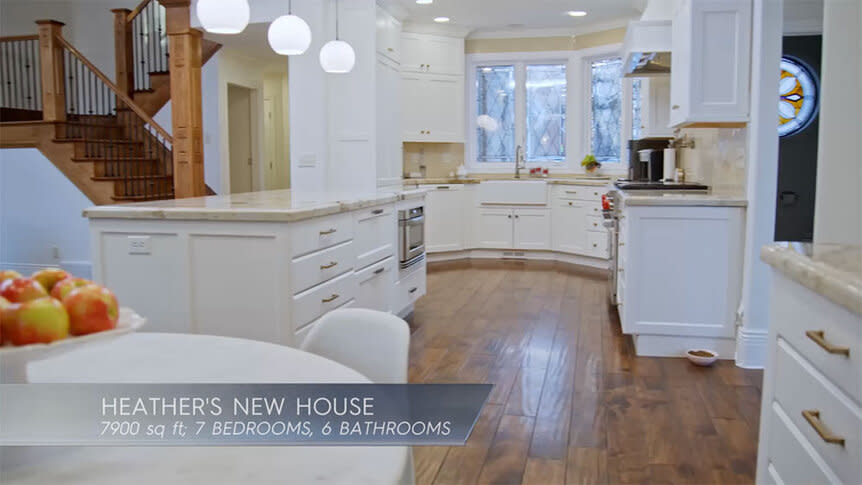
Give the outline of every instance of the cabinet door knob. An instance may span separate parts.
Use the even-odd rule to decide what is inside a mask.
[[[598,225],[598,224],[594,222],[593,225],[595,227],[599,226]]]
[[[597,247],[597,244],[595,243],[592,244],[593,247]]]
[[[391,47],[387,47],[387,50],[390,52],[394,52],[394,49]]]
[[[680,106],[678,105],[673,105],[671,109],[674,110],[676,110],[680,108]]]
[[[509,215],[506,217],[510,219],[513,217],[510,215]]]
[[[573,202],[569,201],[568,204],[570,206],[574,205],[573,204]]]

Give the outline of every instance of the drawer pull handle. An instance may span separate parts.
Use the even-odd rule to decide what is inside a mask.
[[[845,446],[845,439],[832,433],[823,423],[820,419],[820,412],[817,410],[803,410],[802,415],[821,438],[824,441],[831,444],[836,444],[841,446]]]
[[[570,201],[569,203],[568,201],[568,205],[571,206],[573,205],[573,202]]]
[[[437,186],[436,188],[440,190],[447,190],[451,187],[447,186]]]
[[[592,244],[593,247],[597,247],[597,244],[595,243]]]
[[[334,294],[330,296],[331,297],[321,299],[322,303],[328,303],[333,301],[340,297],[339,296],[338,294]]]
[[[807,337],[813,341],[822,348],[831,354],[841,354],[847,357],[850,355],[850,349],[846,347],[840,347],[830,343],[825,338],[825,332],[822,330],[810,330],[805,332]]]
[[[598,208],[595,208],[593,209],[595,213],[596,212],[598,211]]]
[[[320,235],[327,235],[335,233],[338,230],[334,228],[331,228],[331,229],[323,231],[320,231]]]
[[[598,225],[598,224],[594,222],[593,225],[595,227],[599,226]]]
[[[380,268],[376,270],[375,269],[374,274],[380,274],[384,272],[385,270],[385,268]]]
[[[414,287],[409,290],[410,295],[411,294],[415,293],[418,289],[418,287]]]
[[[382,214],[384,211],[384,209],[377,209],[372,211],[372,214],[377,215]]]
[[[333,261],[328,264],[322,265],[320,267],[321,270],[329,269],[335,267],[338,263],[337,261]]]
[[[567,190],[566,189],[565,193],[570,194],[577,194],[577,191]]]

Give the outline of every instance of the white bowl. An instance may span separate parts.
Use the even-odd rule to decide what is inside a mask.
[[[146,320],[131,309],[123,307],[121,308],[117,325],[114,329],[81,336],[71,336],[67,338],[46,344],[34,344],[18,346],[7,345],[0,347],[0,383],[27,383],[27,363],[56,356],[94,342],[102,342],[135,331],[145,324]]]
[[[691,349],[685,352],[686,357],[694,364],[700,366],[711,366],[719,357],[718,353],[710,350],[702,349]]]

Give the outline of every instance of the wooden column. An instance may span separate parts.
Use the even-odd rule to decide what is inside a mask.
[[[172,110],[172,123],[174,178],[175,198],[195,197],[207,195],[204,180],[202,127],[201,58],[201,33],[190,26],[190,0],[159,0],[166,9],[166,27],[169,40],[169,61]]]
[[[122,92],[130,96],[133,94],[134,86],[134,67],[133,48],[132,25],[128,18],[131,12],[129,9],[114,9],[110,11],[114,14],[114,37],[115,51],[116,83]]]
[[[39,20],[35,22],[38,26],[42,97],[43,107],[43,121],[65,121],[66,117],[65,98],[65,73],[63,57],[63,46],[55,39],[61,35],[64,23],[52,20]]]

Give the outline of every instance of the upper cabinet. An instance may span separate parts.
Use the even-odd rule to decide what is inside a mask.
[[[464,75],[464,40],[460,38],[434,35],[411,33],[402,33],[401,38],[402,54],[402,71],[407,72],[437,74]]]
[[[670,77],[663,77],[640,78],[641,86],[640,90],[641,96],[641,121],[639,138],[674,137],[673,130],[670,126]]]
[[[459,38],[424,34],[404,33],[401,37],[402,54],[401,59],[402,141],[411,142],[464,142],[464,40]]]
[[[378,54],[382,55],[399,64],[402,49],[401,44],[401,23],[397,19],[382,8],[378,7],[376,18],[376,44]]]
[[[752,0],[681,0],[672,21],[672,56],[670,105],[670,124],[675,127],[705,125],[745,123],[749,117],[749,90]]]

